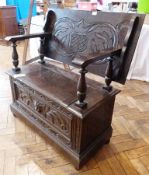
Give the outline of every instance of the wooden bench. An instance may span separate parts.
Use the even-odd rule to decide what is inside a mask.
[[[97,150],[103,145],[109,142],[112,135],[112,129],[111,124],[115,97],[120,91],[111,87],[111,82],[114,81],[125,84],[126,78],[144,19],[144,15],[120,13],[92,12],[63,9],[50,9],[47,15],[43,33],[11,37],[7,38],[13,45],[13,62],[14,68],[8,72],[10,79],[12,91],[13,101],[11,105],[11,110],[15,116],[23,117],[38,128],[44,133],[66,153],[76,168],[80,168],[93,154]],[[16,48],[16,42],[22,40],[40,36],[41,42],[39,57],[35,59],[29,64],[18,67],[18,56]],[[53,64],[53,60],[55,62],[59,61],[79,69],[78,73],[71,71],[67,71]],[[93,80],[85,77],[86,72],[91,72],[105,77],[105,84]]]

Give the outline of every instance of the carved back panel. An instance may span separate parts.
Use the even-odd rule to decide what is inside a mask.
[[[72,60],[79,55],[84,55],[91,54],[105,50],[111,48],[115,48],[123,46],[124,44],[127,32],[128,32],[131,21],[137,14],[116,13],[100,12],[95,13],[87,11],[71,10],[65,9],[50,9],[47,16],[47,20],[44,27],[44,32],[51,32],[50,38],[46,38],[44,44],[44,48],[45,56],[62,62],[68,64],[72,65]],[[132,43],[130,40],[129,49],[131,53],[128,51],[127,57],[123,58],[119,55],[117,60],[114,62],[113,71],[113,80],[122,83],[124,83],[128,72],[131,61],[140,32],[144,17],[145,16],[139,16],[141,20],[137,20],[133,36],[131,34],[131,40],[135,40]],[[93,73],[104,76],[104,73],[106,68],[106,64],[99,65],[97,64],[93,64],[88,66],[88,70]],[[124,61],[120,59],[126,59]],[[119,70],[122,69],[122,71]]]

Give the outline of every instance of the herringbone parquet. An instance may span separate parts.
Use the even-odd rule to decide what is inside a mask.
[[[110,144],[106,145],[100,150],[97,153],[81,170],[77,171],[73,167],[61,152],[47,139],[37,130],[28,123],[17,118],[14,118],[9,108],[9,104],[11,103],[11,95],[8,76],[3,72],[8,67],[10,67],[11,63],[8,59],[10,55],[9,47],[0,46],[0,86],[0,175],[76,175],[80,174],[83,175],[149,175],[149,83],[132,80],[127,82],[121,93],[117,96],[112,124],[113,128],[113,135]]]

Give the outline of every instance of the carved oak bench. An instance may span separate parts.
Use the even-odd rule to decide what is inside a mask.
[[[38,128],[44,133],[66,153],[76,168],[80,168],[99,147],[109,142],[112,135],[112,129],[111,124],[115,97],[120,91],[111,87],[111,82],[114,81],[125,84],[126,78],[137,42],[144,19],[144,15],[120,13],[92,12],[61,9],[50,9],[47,15],[43,33],[9,37],[8,40],[12,42],[13,52],[12,56],[14,68],[8,72],[10,79],[12,91],[13,101],[11,105],[11,110],[15,116],[23,117]],[[30,63],[19,67],[18,56],[16,46],[16,42],[22,40],[40,36],[41,40],[41,45],[39,51],[39,57]],[[51,60],[58,61],[80,69],[79,74],[68,71],[51,64]],[[105,77],[105,85],[85,77],[86,72],[91,72]]]

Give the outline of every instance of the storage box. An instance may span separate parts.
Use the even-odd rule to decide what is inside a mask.
[[[17,35],[18,33],[18,27],[16,17],[16,7],[14,6],[1,6],[0,9],[0,39],[4,39],[7,36],[12,35],[10,36],[14,35]]]

